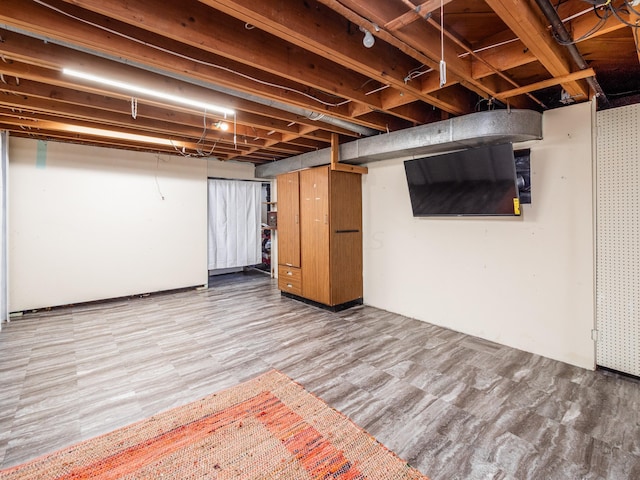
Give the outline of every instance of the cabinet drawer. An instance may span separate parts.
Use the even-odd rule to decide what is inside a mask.
[[[283,291],[297,295],[302,295],[302,290],[301,271],[299,268],[280,265],[278,267],[278,288]]]
[[[278,277],[285,279],[293,280],[301,283],[301,270],[300,268],[283,265],[278,265]]]
[[[299,280],[295,280],[288,278],[278,278],[278,288],[283,291],[296,295],[301,296],[302,294],[301,282]]]

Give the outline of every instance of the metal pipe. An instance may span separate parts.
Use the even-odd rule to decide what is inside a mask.
[[[542,11],[560,40],[564,42],[572,58],[581,70],[589,68],[586,62],[577,48],[572,42],[572,38],[557,13],[557,12],[549,0],[536,0],[537,4]],[[595,77],[587,77],[587,81],[589,85],[596,94],[597,99],[605,105],[609,105],[609,101]]]

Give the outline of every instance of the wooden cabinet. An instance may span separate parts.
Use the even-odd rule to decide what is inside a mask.
[[[333,304],[340,304],[357,299],[361,299],[363,295],[363,280],[362,275],[363,263],[362,200],[362,174],[334,171],[330,171],[331,189],[329,218],[330,222],[330,254],[329,258],[331,277],[331,300]]]
[[[277,177],[278,215],[278,264],[287,266],[300,267],[300,228],[299,183],[299,176],[298,172],[292,172]]]
[[[357,174],[331,170],[328,166],[288,173],[277,177],[279,218],[278,222],[279,288],[283,291],[332,307],[362,300],[362,199],[361,176]],[[283,230],[282,225],[288,226]]]
[[[303,283],[302,290],[304,297],[324,304],[331,304],[330,292],[329,231],[329,178],[326,167],[300,171],[301,249],[301,259],[303,271],[303,275],[308,281]]]

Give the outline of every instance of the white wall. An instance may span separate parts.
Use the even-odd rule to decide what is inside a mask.
[[[15,138],[11,138],[9,145],[10,166],[9,233],[9,305],[12,312],[207,284],[207,175],[245,177],[254,168],[234,163],[135,152]]]
[[[217,178],[222,178],[244,180],[255,180],[255,165],[249,162],[224,161],[214,160],[209,160],[207,163],[207,171],[208,177]]]
[[[543,116],[543,140],[526,145],[531,148],[532,186],[532,205],[523,205],[523,216],[510,218],[413,218],[402,160],[370,163],[368,175],[363,176],[364,284],[365,303],[377,307],[586,368],[595,368],[594,345],[590,337],[594,319],[594,289],[592,187],[592,104],[585,103],[545,112]]]

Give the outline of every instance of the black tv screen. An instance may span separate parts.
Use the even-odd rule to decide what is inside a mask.
[[[519,215],[519,195],[517,186],[515,162],[511,143],[476,148],[440,155],[410,160],[404,162],[413,213],[415,217],[434,216],[493,215]]]

